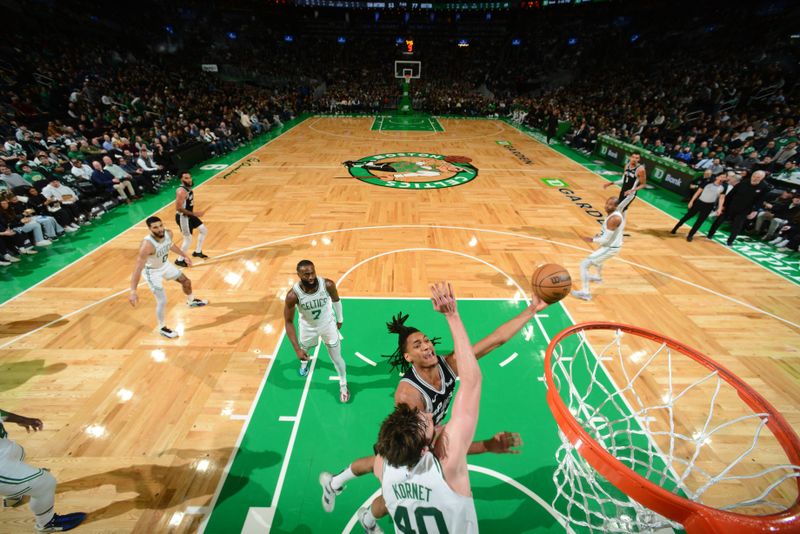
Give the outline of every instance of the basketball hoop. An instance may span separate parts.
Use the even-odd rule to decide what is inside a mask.
[[[412,76],[409,72],[409,74],[405,74],[403,75],[404,83],[409,85],[412,78]]]
[[[557,422],[562,445],[555,454],[559,464],[553,477],[557,489],[552,505],[568,524],[592,532],[649,532],[666,528],[685,529],[688,534],[800,532],[800,439],[782,416],[766,399],[728,370],[687,345],[642,328],[607,322],[578,323],[558,334],[548,345],[545,357],[546,400]],[[772,459],[781,450],[789,460],[782,465],[759,466],[753,454]],[[723,445],[712,449],[712,439]],[[744,416],[732,415],[739,407]],[[598,355],[592,347],[603,347]]]

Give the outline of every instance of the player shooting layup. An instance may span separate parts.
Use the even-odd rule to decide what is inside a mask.
[[[382,495],[398,532],[426,532],[426,525],[436,524],[438,531],[465,534],[478,534],[478,525],[467,465],[467,455],[472,443],[478,421],[482,386],[482,374],[466,331],[458,313],[454,295],[449,284],[441,283],[431,288],[434,309],[445,315],[454,343],[454,359],[459,370],[460,386],[455,396],[452,417],[434,444],[435,425],[431,413],[400,403],[382,425],[375,448],[377,453],[373,472],[381,482]]]

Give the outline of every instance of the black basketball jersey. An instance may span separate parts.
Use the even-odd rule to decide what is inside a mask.
[[[425,400],[426,410],[432,414],[433,420],[435,425],[439,425],[446,414],[453,396],[455,388],[456,376],[444,358],[437,355],[439,362],[439,370],[441,381],[441,389],[437,390],[418,375],[413,367],[403,375],[402,381],[409,383],[419,391]]]
[[[193,189],[189,188],[182,184],[178,187],[185,189],[187,193],[184,203],[183,208],[189,211],[194,211],[193,202]]]
[[[635,168],[630,168],[630,166],[626,166],[622,176],[623,182],[621,189],[623,193],[637,186],[638,182],[637,171],[643,166],[638,164]]]

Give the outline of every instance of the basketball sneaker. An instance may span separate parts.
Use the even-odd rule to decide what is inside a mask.
[[[307,376],[309,372],[308,363],[307,361],[301,361],[300,367],[298,369],[298,375],[302,377],[303,377]]]
[[[179,334],[165,326],[160,329],[159,328],[159,333],[163,336],[167,338],[173,339],[179,337]]]
[[[344,161],[343,164],[344,165],[349,169],[356,164],[354,163],[356,162],[349,160],[348,161]]]
[[[45,525],[41,527],[37,525],[36,529],[41,532],[52,532],[67,531],[73,529],[83,522],[86,517],[86,513],[77,512],[63,515],[55,514],[51,520]]]
[[[190,301],[187,302],[187,303],[189,307],[202,307],[207,305],[209,301],[196,298],[195,298]]]
[[[331,482],[333,477],[332,473],[326,471],[321,473],[319,477],[319,481],[322,488],[322,505],[324,510],[329,513],[334,510],[336,496],[342,492],[344,488],[337,491],[332,488]]]
[[[201,251],[199,252],[193,252],[191,256],[203,259],[207,259],[210,257],[206,255]]]
[[[365,516],[368,510],[368,507],[363,507],[358,510],[357,515],[360,524],[364,530],[368,534],[383,534],[383,531],[376,521],[372,526],[368,526],[365,521]]]
[[[347,385],[346,384],[344,385],[340,385],[340,402],[343,403],[347,403],[350,399],[350,393]]]
[[[187,268],[188,266],[188,264],[184,261],[186,260],[176,259],[174,263],[178,266],[181,267]]]
[[[592,298],[590,294],[588,292],[582,291],[572,290],[574,291],[571,291],[572,296],[586,301],[590,301]]]
[[[602,283],[603,279],[601,277],[597,276],[589,275],[588,278],[589,281],[592,282],[598,283]]]

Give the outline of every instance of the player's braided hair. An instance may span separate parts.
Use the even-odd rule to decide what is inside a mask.
[[[414,333],[420,331],[412,326],[406,326],[405,323],[410,315],[399,312],[396,316],[393,316],[391,321],[386,323],[389,333],[398,334],[398,346],[394,353],[390,355],[383,355],[387,360],[393,371],[399,368],[402,373],[407,372],[413,365],[403,357],[406,350],[406,343],[409,336]],[[434,345],[438,344],[440,338],[437,337],[430,340]]]

